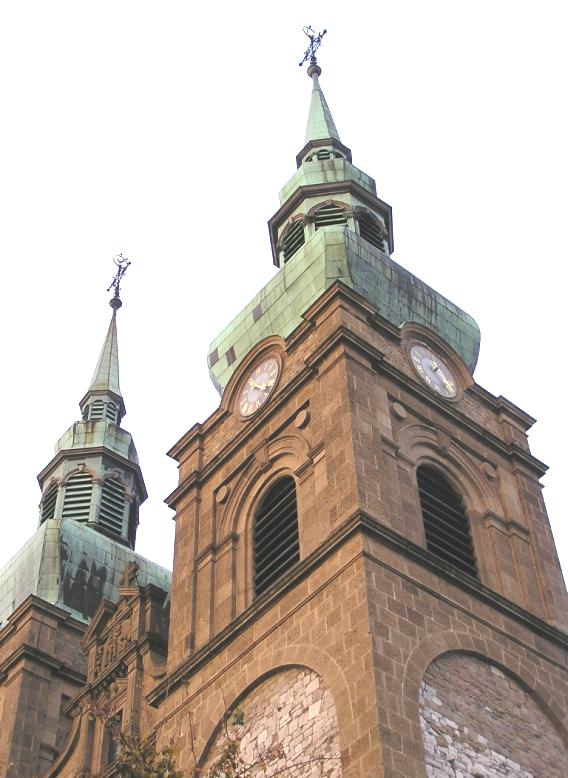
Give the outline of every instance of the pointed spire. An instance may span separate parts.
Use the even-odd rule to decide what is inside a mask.
[[[121,398],[122,398],[119,382],[119,370],[118,347],[116,317],[117,307],[113,306],[113,313],[98,361],[88,391],[109,392]],[[111,304],[115,301],[113,297]]]
[[[104,418],[108,421],[119,424],[126,411],[119,384],[119,368],[117,326],[116,322],[117,312],[122,305],[120,297],[120,282],[130,263],[128,259],[121,254],[113,259],[118,269],[114,278],[107,291],[114,288],[114,293],[109,303],[113,311],[111,320],[89,388],[80,403],[83,419],[95,420]]]
[[[332,116],[323,92],[319,83],[319,77],[321,74],[321,68],[316,64],[312,62],[307,71],[308,75],[312,78],[313,83],[313,87],[305,140],[306,144],[318,140],[332,139],[341,142]]]

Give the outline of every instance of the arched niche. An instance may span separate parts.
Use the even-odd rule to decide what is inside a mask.
[[[503,668],[480,656],[456,650],[438,656],[427,668],[420,684],[418,699],[419,718],[427,776],[466,775],[481,778],[544,776],[548,778],[563,778],[568,764],[568,750],[555,724],[523,683]]]
[[[209,739],[199,763],[200,775],[206,776],[226,751],[231,741],[237,744],[238,756],[244,765],[251,767],[251,773],[255,774],[258,765],[263,764],[265,770],[258,773],[268,778],[285,774],[291,778],[319,775],[329,778],[338,778],[342,775],[340,753],[338,717],[332,693],[320,675],[305,666],[291,666],[281,668],[263,677],[245,691],[223,716]]]

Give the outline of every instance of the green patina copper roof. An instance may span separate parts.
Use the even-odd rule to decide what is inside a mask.
[[[469,315],[392,260],[388,255],[361,237],[357,232],[361,210],[381,218],[387,233],[388,249],[392,252],[392,225],[389,206],[377,198],[374,181],[351,164],[350,151],[342,145],[330,111],[319,83],[320,67],[314,64],[307,70],[313,82],[305,148],[297,157],[298,170],[281,192],[281,208],[269,223],[274,257],[277,264],[284,266],[212,343],[208,359],[212,381],[221,393],[241,361],[253,346],[268,336],[277,335],[286,338],[302,321],[302,314],[338,279],[374,306],[379,314],[397,327],[409,321],[424,325],[446,341],[461,357],[470,370],[474,370],[479,350],[480,333],[476,323]],[[345,226],[336,225],[314,228],[314,208],[330,205],[345,208]],[[302,224],[305,243],[290,257],[282,259],[282,236],[290,223]]]
[[[328,139],[333,139],[340,141],[339,135],[323,92],[319,83],[318,77],[320,70],[316,67],[314,70],[310,69],[310,74],[313,80],[313,86],[305,140],[307,145],[310,141]]]
[[[354,233],[345,229],[328,229],[318,231],[267,285],[253,299],[212,343],[209,356],[210,375],[220,394],[235,370],[251,348],[266,337],[276,334],[286,338],[302,321],[302,314],[335,281],[340,280],[376,307],[379,314],[396,326],[409,322],[423,324],[444,339],[461,357],[473,372],[478,356],[480,335],[476,322],[465,312]]]
[[[119,397],[122,397],[119,382],[119,370],[118,347],[117,329],[116,320],[116,310],[113,310],[113,314],[93,376],[90,386],[88,391],[108,391]]]
[[[137,584],[142,586],[151,583],[169,592],[171,584],[171,572],[152,562],[112,539],[103,535],[91,527],[69,520],[49,520],[40,526],[33,536],[6,565],[0,572],[0,624],[4,624],[11,613],[31,594],[66,610],[79,620],[88,621],[93,615],[102,599],[117,602],[121,577],[128,563],[135,561],[138,565]]]

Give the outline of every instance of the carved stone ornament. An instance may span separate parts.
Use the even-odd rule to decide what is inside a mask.
[[[98,645],[96,649],[94,673],[95,678],[99,677],[116,659],[126,652],[133,641],[129,633],[130,621],[127,619],[122,619],[111,626],[103,643]]]
[[[130,561],[126,566],[123,573],[118,586],[125,587],[133,586],[136,582],[139,569],[139,564],[135,561]]]
[[[483,462],[480,467],[481,470],[485,476],[489,480],[493,480],[497,477],[497,473],[495,469],[491,464],[487,462]]]
[[[230,493],[230,488],[226,485],[222,485],[219,489],[216,495],[216,502],[219,504],[223,504],[227,500]]]
[[[403,405],[395,401],[392,405],[392,410],[395,417],[401,420],[405,419],[408,415],[406,410]]]

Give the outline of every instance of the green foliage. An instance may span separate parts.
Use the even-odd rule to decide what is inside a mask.
[[[116,755],[113,763],[116,772],[111,774],[124,778],[190,778],[249,778],[259,778],[269,771],[273,778],[287,776],[306,766],[315,767],[320,776],[324,774],[324,762],[337,760],[321,757],[296,760],[288,758],[281,743],[272,744],[258,752],[253,763],[248,762],[242,757],[241,746],[245,716],[241,709],[237,709],[226,715],[222,722],[224,737],[223,745],[217,757],[206,771],[198,767],[197,758],[194,747],[194,739],[191,713],[189,717],[189,734],[193,760],[193,769],[189,771],[181,770],[177,764],[176,740],[172,739],[167,745],[158,750],[154,736],[142,739],[135,734],[123,730],[121,718],[111,714],[107,703],[95,703],[91,701],[89,709],[90,715],[102,721],[116,744]],[[272,772],[277,762],[280,768],[277,773]]]
[[[122,778],[183,778],[185,773],[177,767],[176,762],[177,753],[174,744],[170,744],[158,751],[153,738],[140,739],[133,737],[128,737],[123,733],[119,733],[119,746],[115,762],[117,773]]]

